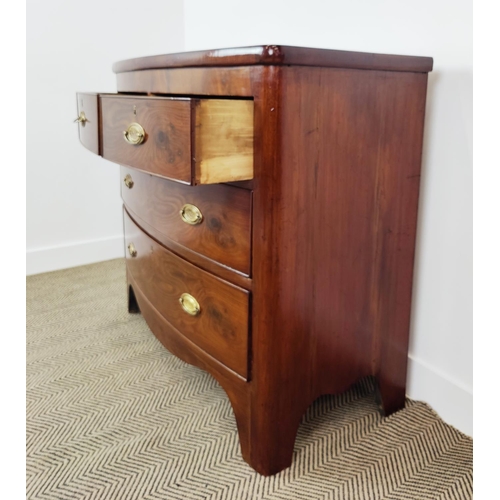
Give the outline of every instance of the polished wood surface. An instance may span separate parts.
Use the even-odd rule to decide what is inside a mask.
[[[172,252],[202,269],[216,275],[221,278],[233,284],[250,291],[252,290],[252,279],[240,272],[226,266],[217,261],[213,260],[186,247],[177,243],[174,240],[166,239],[164,233],[163,234],[136,215],[132,210],[128,210],[130,217],[148,234],[157,241],[168,247]]]
[[[202,201],[215,186],[182,186],[174,196],[169,191],[168,182],[146,174],[155,193],[150,200],[126,200],[136,186],[123,195],[137,226],[127,218],[127,236],[136,235],[138,255],[127,259],[130,311],[141,310],[155,335],[176,355],[212,373],[227,392],[236,416],[243,458],[260,474],[272,475],[291,465],[296,432],[306,408],[320,395],[342,392],[362,377],[373,376],[377,379],[383,411],[388,415],[404,407],[412,282],[427,76],[432,66],[432,59],[270,46],[144,58],[116,64],[119,92],[144,94],[143,99],[156,100],[158,94],[180,97],[245,100],[253,103],[253,181],[240,183],[241,199],[251,199],[250,277],[223,263],[235,257],[208,244],[195,252],[195,241],[181,243],[176,228],[163,218],[163,206],[177,205],[195,195]],[[178,296],[189,285],[188,293],[198,297],[203,310],[206,294],[224,303],[205,328],[195,328],[197,317],[183,318],[187,315],[178,308]],[[223,204],[243,216],[247,209],[221,195]],[[239,333],[231,340],[224,336],[221,321]],[[233,218],[223,222],[233,227]],[[220,196],[214,194],[213,208]]]
[[[248,376],[248,336],[249,314],[249,295],[247,291],[222,280],[200,269],[170,252],[145,234],[124,211],[127,272],[133,277],[137,288],[146,296],[151,303],[167,320],[173,326],[195,344],[244,378]],[[196,299],[201,307],[201,312],[196,316],[192,316],[183,310],[179,300],[183,293],[188,293]],[[137,253],[133,257],[128,248],[132,243]]]
[[[415,73],[366,72],[320,68],[271,68],[269,77],[274,83],[274,91],[255,98],[257,127],[266,131],[257,145],[263,160],[256,163],[254,202],[253,238],[252,365],[254,389],[251,408],[267,408],[252,417],[252,435],[260,437],[251,447],[252,464],[258,470],[273,474],[290,464],[296,431],[304,411],[319,395],[343,391],[362,376],[373,375],[378,378],[383,405],[388,415],[404,406],[414,249],[427,75]],[[282,110],[276,117],[269,110],[273,108]],[[294,394],[293,398],[280,397],[283,393]],[[270,308],[269,297],[274,299]]]
[[[231,96],[250,97],[254,95],[254,89],[256,73],[260,71],[260,66],[252,67],[246,67],[226,67],[222,72],[220,68],[194,68],[158,69],[121,73],[117,74],[117,91],[122,92],[149,93],[154,94],[169,94],[186,95],[186,82],[189,81],[189,91],[192,95],[207,96]]]
[[[191,101],[187,99],[157,98],[147,98],[123,96],[101,96],[102,130],[103,144],[102,153],[103,157],[114,162],[134,167],[172,179],[189,184],[191,179]],[[146,139],[142,144],[136,145],[128,144],[124,139],[124,132],[130,124],[135,122],[139,123],[144,129],[146,133]]]
[[[92,93],[77,93],[77,118],[83,111],[86,121],[78,123],[79,138],[82,145],[95,154],[100,154],[99,123],[99,103],[98,94]]]
[[[194,100],[194,168],[195,184],[213,184],[223,182],[248,180],[253,178],[253,101],[212,99]]]
[[[200,186],[186,186],[150,175],[127,167],[121,167],[121,179],[131,179],[133,184],[130,188],[122,181],[122,197],[127,208],[133,212],[135,218],[157,230],[154,236],[162,243],[168,247],[175,242],[224,265],[250,276],[251,213],[252,207],[252,193],[248,190],[226,185]],[[180,211],[185,204],[192,204],[199,208],[203,217],[201,224],[189,225],[181,218]]]
[[[113,65],[113,72],[119,73],[168,67],[168,68],[224,66],[275,65],[289,65],[312,66],[359,69],[413,72],[428,72],[432,70],[433,59],[429,57],[391,55],[323,49],[277,45],[261,45],[255,46],[187,52],[172,54],[152,56],[131,59],[118,62]]]

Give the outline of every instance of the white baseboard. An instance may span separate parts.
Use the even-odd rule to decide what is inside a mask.
[[[73,267],[89,264],[121,257],[124,257],[124,240],[122,235],[90,241],[84,241],[60,246],[28,250],[26,256],[26,274],[31,275]]]
[[[444,421],[452,425],[467,435],[472,436],[473,432],[473,397],[472,388],[468,387],[420,359],[409,354],[407,393],[411,399],[425,401],[439,414]]]

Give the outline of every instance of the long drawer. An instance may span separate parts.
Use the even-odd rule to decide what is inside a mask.
[[[77,117],[75,121],[78,123],[78,130],[80,142],[88,149],[95,154],[100,155],[99,118],[99,96],[95,93],[77,93]]]
[[[211,184],[253,179],[253,143],[254,137],[253,114],[253,100],[241,99],[143,96],[78,93],[78,116],[80,140],[87,148],[111,161],[132,167],[185,184]]]
[[[162,242],[168,246],[169,241],[173,241],[213,260],[249,276],[250,272],[251,219],[252,193],[248,190],[226,185],[198,186],[186,186],[125,167],[121,167],[122,181],[122,197],[127,208],[133,212],[133,216],[141,219],[159,232],[163,237]]]
[[[209,354],[243,377],[247,378],[248,368],[249,306],[249,292],[200,269],[172,253],[147,235],[124,210],[127,270],[136,285],[149,301],[170,324]]]

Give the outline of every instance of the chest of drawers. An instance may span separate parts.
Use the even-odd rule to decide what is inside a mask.
[[[297,429],[305,409],[320,395],[342,392],[363,376],[376,377],[383,409],[387,415],[404,407],[412,283],[427,76],[433,59],[277,46],[262,46],[146,57],[116,63],[118,94],[77,94],[80,142],[93,152],[121,165],[129,310],[142,313],[153,333],[174,355],[211,373],[226,391],[235,414],[243,458],[259,473],[270,475],[290,466]]]

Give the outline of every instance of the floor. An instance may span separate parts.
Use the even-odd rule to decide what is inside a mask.
[[[312,405],[303,419],[296,442],[292,467],[273,477],[265,478],[257,474],[242,460],[232,411],[224,392],[212,377],[172,356],[155,338],[140,315],[127,314],[124,260],[120,259],[82,267],[27,277],[27,499],[236,499],[340,499],[472,499],[472,440],[447,424],[426,404],[408,400],[406,409],[384,419],[377,409],[372,380],[364,380],[345,394],[320,398]]]

